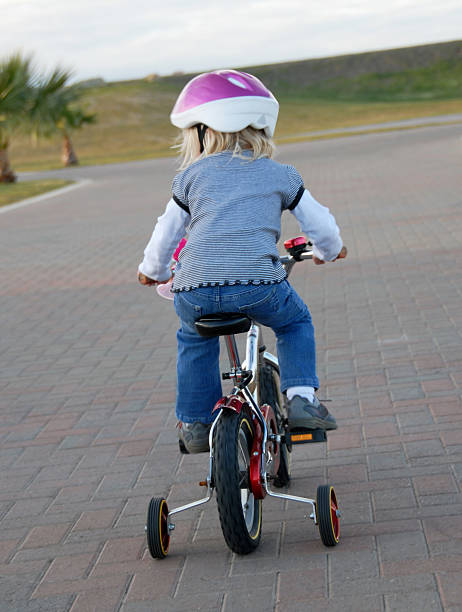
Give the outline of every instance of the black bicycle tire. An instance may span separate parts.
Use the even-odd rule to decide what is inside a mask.
[[[266,362],[261,368],[259,379],[259,397],[260,405],[265,404],[269,404],[273,409],[275,413],[278,429],[278,433],[283,434],[284,430],[283,422],[284,418],[282,408],[279,403],[279,393],[278,389],[279,373],[278,369],[272,364]],[[278,470],[273,482],[275,487],[280,488],[287,486],[290,481],[290,477],[289,458],[286,444],[280,444],[280,462]],[[277,377],[276,381],[274,377],[275,373]]]
[[[249,479],[246,488],[241,488],[241,481],[243,477],[249,478],[248,470],[244,477],[239,471],[239,440],[243,441],[247,446],[248,457],[250,458],[254,431],[251,418],[247,410],[243,409],[239,414],[232,411],[224,411],[217,424],[214,445],[214,475],[218,510],[220,522],[225,541],[230,549],[237,554],[245,555],[256,549],[260,541],[261,536],[262,506],[261,500],[257,500],[251,495]],[[247,525],[243,507],[241,494],[241,490],[247,490],[251,506],[251,526]]]
[[[320,536],[323,543],[326,547],[332,547],[338,545],[340,534],[339,513],[333,516],[333,510],[331,506],[331,500],[333,499],[335,503],[335,508],[338,508],[337,500],[334,489],[331,485],[326,484],[324,485],[319,485],[316,494],[316,511]]]
[[[166,500],[161,497],[153,497],[150,501],[148,509],[146,529],[148,548],[150,553],[153,558],[162,559],[166,557],[168,553],[170,538],[168,531],[167,519],[163,515],[162,511],[168,514],[168,508]]]

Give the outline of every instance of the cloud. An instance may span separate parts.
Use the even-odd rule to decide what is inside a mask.
[[[193,1],[125,0],[29,0],[0,0],[0,13],[2,17],[2,36],[0,40],[0,57],[18,49],[36,53],[37,61],[48,66],[61,65],[75,68],[78,79],[101,75],[110,80],[140,77],[153,72],[166,74],[176,70],[193,71],[228,66],[242,66],[439,41],[459,38],[462,9],[460,0],[379,0],[284,0],[197,0]]]

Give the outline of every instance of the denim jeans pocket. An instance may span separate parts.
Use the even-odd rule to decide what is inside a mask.
[[[277,312],[279,308],[279,301],[277,291],[277,285],[263,285],[263,286],[243,294],[240,296],[239,305],[239,311],[254,317],[258,317],[259,314],[265,314]]]
[[[179,292],[174,294],[174,301],[175,309],[176,313],[181,320],[187,322],[192,323],[202,316],[203,316],[203,308],[198,304],[187,298],[185,295],[186,292]]]

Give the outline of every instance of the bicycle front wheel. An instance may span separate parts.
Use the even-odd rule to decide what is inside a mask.
[[[215,477],[216,496],[221,526],[226,543],[232,551],[242,555],[250,553],[258,546],[261,536],[262,510],[262,502],[253,496],[250,486],[250,459],[254,434],[254,430],[251,418],[247,410],[243,409],[239,414],[231,411],[224,411],[220,417],[216,427],[216,433],[214,445]]]

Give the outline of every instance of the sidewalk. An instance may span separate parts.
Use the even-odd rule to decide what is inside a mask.
[[[335,137],[335,135],[353,134],[361,134],[380,131],[409,129],[442,125],[462,125],[462,114],[450,114],[452,115],[430,116],[419,118],[372,124],[368,124],[356,126],[315,131],[294,135],[297,139],[304,138],[317,137],[329,135]],[[286,140],[290,140],[289,136]]]
[[[334,211],[350,253],[347,260],[324,266],[296,265],[290,279],[310,306],[317,333],[321,398],[328,398],[340,429],[329,434],[327,444],[299,446],[293,452],[291,494],[313,496],[319,483],[334,484],[342,511],[341,544],[327,550],[302,505],[265,499],[262,543],[254,554],[240,558],[228,550],[221,534],[215,500],[177,517],[169,556],[161,562],[150,559],[143,530],[150,496],[166,496],[171,508],[203,496],[198,484],[207,471],[207,456],[181,456],[177,448],[174,410],[176,317],[170,304],[136,283],[136,269],[154,222],[169,198],[175,160],[161,160],[92,171],[92,183],[66,194],[3,214],[0,220],[0,362],[0,612],[82,612],[251,611],[454,612],[462,610],[462,310],[462,177],[461,172],[462,126],[442,127],[281,146],[279,160],[297,165],[312,193]],[[283,237],[299,234],[292,215],[286,214]],[[270,351],[275,347],[269,333],[264,336]]]

